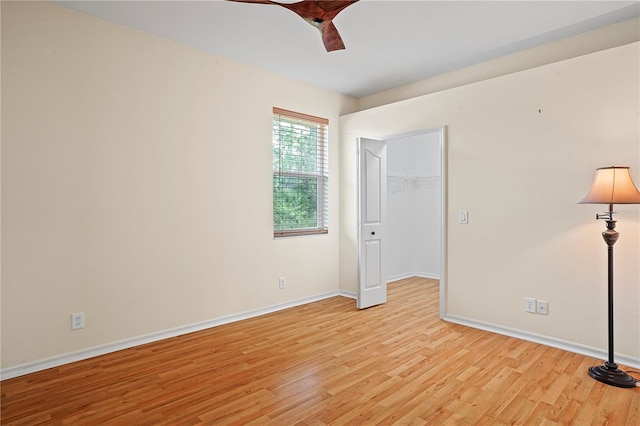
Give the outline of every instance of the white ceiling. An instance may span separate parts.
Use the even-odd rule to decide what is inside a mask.
[[[182,1],[55,1],[55,3],[169,39],[348,95],[360,97],[423,79],[555,40],[635,17],[640,15],[640,1],[433,1],[361,0],[342,11],[334,20],[346,46],[346,50],[326,53],[318,30],[290,11],[275,5],[251,4],[218,0]]]

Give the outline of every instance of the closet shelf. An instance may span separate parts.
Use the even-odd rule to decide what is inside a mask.
[[[428,188],[426,187],[438,188],[441,177],[439,176],[420,176],[405,174],[389,172],[387,176],[388,183],[387,188],[389,192],[404,192],[408,190],[416,190],[420,188]]]
[[[421,176],[406,174],[396,173],[391,172],[387,173],[387,178],[401,179],[409,181],[410,180],[414,181],[419,180],[440,180],[440,176]]]

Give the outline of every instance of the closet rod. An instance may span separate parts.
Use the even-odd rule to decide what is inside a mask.
[[[417,176],[413,175],[396,173],[390,172],[391,173],[387,173],[387,177],[404,179],[408,180],[429,179],[434,179],[432,180],[440,179],[440,176]]]

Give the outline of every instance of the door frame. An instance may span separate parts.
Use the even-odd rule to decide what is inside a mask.
[[[438,127],[403,133],[398,133],[380,137],[371,137],[386,142],[390,140],[432,133],[438,133],[440,157],[441,174],[440,185],[441,195],[440,242],[440,268],[439,291],[439,317],[443,320],[446,314],[447,292],[447,220],[448,210],[447,203],[448,199],[447,182],[447,126]],[[360,240],[358,237],[358,265],[360,262]],[[360,182],[358,177],[358,194],[360,190]],[[358,223],[358,234],[360,231],[360,226]]]

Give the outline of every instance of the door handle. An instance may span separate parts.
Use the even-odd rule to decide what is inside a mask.
[[[375,231],[372,231],[371,234],[373,237],[375,235]]]

